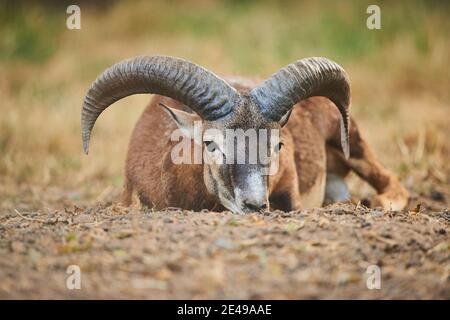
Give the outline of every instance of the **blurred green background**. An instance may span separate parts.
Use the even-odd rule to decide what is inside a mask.
[[[67,6],[75,3],[64,1],[42,1],[37,3],[2,1],[0,5],[0,89],[0,196],[12,197],[21,188],[44,190],[49,187],[78,188],[84,197],[110,185],[121,186],[122,172],[128,140],[133,126],[149,97],[144,95],[131,97],[119,102],[105,113],[95,129],[89,158],[82,154],[79,123],[81,102],[88,87],[98,74],[113,63],[132,56],[162,54],[184,57],[220,74],[238,74],[264,78],[290,62],[308,56],[324,56],[332,59],[344,66],[351,78],[353,97],[352,113],[381,160],[404,179],[410,188],[423,189],[448,186],[449,131],[448,127],[450,74],[450,3],[445,1],[215,1],[116,1],[78,1],[81,11],[81,30],[66,29]],[[367,7],[376,3],[381,9],[381,30],[370,30],[366,27]]]

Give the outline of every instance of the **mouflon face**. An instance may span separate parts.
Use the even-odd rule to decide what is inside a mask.
[[[235,107],[233,115],[221,121],[205,122],[202,141],[204,150],[203,154],[204,160],[204,182],[209,192],[217,197],[221,204],[229,210],[240,213],[260,211],[269,207],[268,195],[268,184],[269,176],[275,174],[278,168],[279,153],[282,145],[281,136],[281,127],[278,122],[268,121],[261,113],[255,102],[249,96],[245,96]]]
[[[196,153],[199,151],[203,168],[203,179],[208,192],[212,195],[226,208],[232,211],[241,213],[258,211],[268,208],[268,180],[270,175],[276,174],[279,166],[278,161],[282,143],[280,136],[282,121],[270,121],[261,112],[256,102],[249,95],[243,95],[236,103],[233,108],[234,112],[217,121],[205,121],[194,114],[185,112],[162,105],[175,123],[180,131],[173,135],[178,142],[181,134],[189,141],[182,141],[178,143],[187,143],[184,151],[188,154],[187,161],[194,161]],[[178,145],[171,156],[174,163],[182,163],[179,159],[174,158],[180,156]]]

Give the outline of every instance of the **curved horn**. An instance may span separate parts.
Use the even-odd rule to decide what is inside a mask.
[[[205,120],[216,120],[232,112],[234,103],[238,96],[237,91],[216,75],[200,66],[182,59],[165,56],[144,56],[125,60],[114,65],[102,73],[91,86],[86,95],[83,103],[81,116],[83,147],[86,154],[88,154],[91,131],[97,118],[108,106],[117,101],[132,94],[145,93],[161,94],[177,100],[188,106]]]
[[[349,158],[349,117],[350,89],[348,77],[343,68],[336,63],[326,58],[314,57],[299,60],[283,68],[269,78],[259,86],[255,88],[251,91],[251,96],[256,100],[265,116],[274,121],[278,121],[298,102],[312,96],[325,96],[335,103],[341,114],[341,145],[346,158]]]

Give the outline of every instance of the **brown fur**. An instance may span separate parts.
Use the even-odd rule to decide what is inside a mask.
[[[377,162],[352,118],[350,129],[350,143],[351,157],[346,161],[340,148],[339,113],[335,105],[328,99],[321,97],[313,97],[299,103],[294,107],[288,122],[282,130],[284,145],[280,153],[280,168],[277,174],[269,178],[268,184],[270,207],[288,211],[322,205],[323,199],[322,184],[328,172],[344,177],[352,170],[374,187],[378,194],[372,203],[388,209],[402,209],[407,205],[408,193],[401,185],[397,179]],[[125,187],[123,201],[126,205],[130,205],[133,191],[137,193],[142,203],[159,208],[171,206],[194,210],[209,209],[220,210],[225,209],[212,194],[208,193],[203,177],[204,165],[174,165],[170,157],[171,147],[174,143],[169,140],[171,132],[177,128],[176,124],[158,104],[162,102],[169,107],[182,110],[187,108],[173,99],[156,95],[145,110],[136,125],[130,141],[125,171]],[[237,78],[227,78],[228,82],[241,92],[247,92],[255,83]]]

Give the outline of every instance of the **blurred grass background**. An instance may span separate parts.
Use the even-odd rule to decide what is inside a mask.
[[[37,199],[49,186],[78,191],[74,197],[97,196],[109,186],[121,186],[123,177],[123,168],[128,141],[133,126],[150,97],[146,95],[134,96],[119,102],[102,116],[94,131],[90,156],[83,156],[80,135],[80,108],[85,92],[97,75],[111,64],[132,56],[162,54],[182,57],[198,63],[218,73],[266,77],[288,63],[307,56],[326,56],[343,65],[351,77],[353,93],[352,112],[380,160],[400,176],[410,189],[425,193],[437,188],[448,190],[450,145],[449,141],[450,81],[450,5],[447,1],[239,1],[99,1],[94,5],[87,1],[78,2],[81,9],[81,30],[67,30],[66,25],[66,8],[71,3],[64,1],[43,1],[39,3],[4,1],[0,2],[0,198],[14,197],[20,188],[32,188]],[[367,8],[372,3],[381,7],[382,30],[366,29]]]

